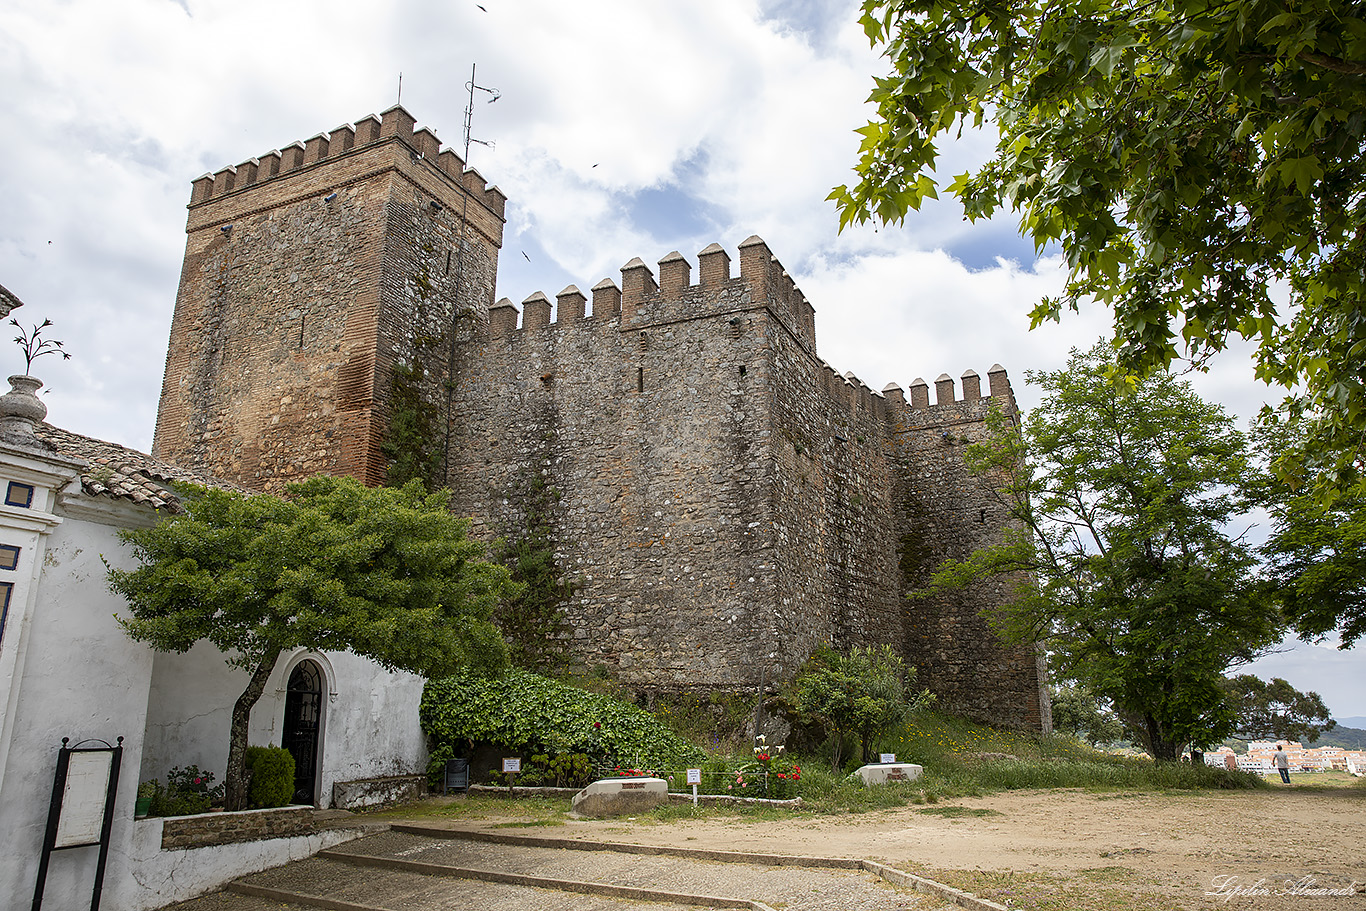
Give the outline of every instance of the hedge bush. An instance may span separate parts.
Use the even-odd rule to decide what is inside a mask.
[[[421,724],[433,741],[433,756],[457,754],[462,741],[489,743],[517,752],[552,755],[585,753],[599,765],[628,764],[640,767],[680,769],[701,758],[702,752],[640,708],[520,669],[512,669],[497,677],[463,675],[427,682],[420,709]]]
[[[286,748],[271,746],[248,746],[245,757],[246,772],[250,776],[249,805],[254,808],[270,808],[289,805],[294,792],[295,759]]]

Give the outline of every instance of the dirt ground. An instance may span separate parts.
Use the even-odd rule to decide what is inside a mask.
[[[925,875],[1021,909],[1195,909],[1218,908],[1291,909],[1366,909],[1366,788],[1313,789],[1292,787],[1266,792],[1095,793],[1066,790],[1010,792],[942,804],[847,815],[754,821],[733,817],[709,817],[662,822],[647,820],[574,820],[552,831],[556,836],[721,849],[869,858]],[[508,819],[462,820],[456,825],[516,832]],[[527,831],[552,834],[540,826]]]

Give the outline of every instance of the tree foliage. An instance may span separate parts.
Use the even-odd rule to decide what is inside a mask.
[[[1093,747],[1118,741],[1124,736],[1123,724],[1113,713],[1105,702],[1084,685],[1064,685],[1053,689],[1051,696],[1052,718],[1054,731],[1079,738]]]
[[[872,762],[875,739],[904,721],[911,713],[929,704],[933,698],[928,690],[915,694],[909,688],[915,677],[915,669],[908,667],[890,647],[885,645],[877,648],[854,648],[846,656],[827,646],[821,648],[807,660],[789,685],[787,699],[798,722],[818,728],[830,737],[833,769],[838,772],[842,766],[846,738],[856,738],[860,745],[863,762]]]
[[[890,72],[875,81],[876,118],[864,127],[856,183],[833,190],[843,225],[873,219],[896,223],[939,191],[933,173],[943,139],[991,118],[1000,134],[994,157],[974,173],[960,175],[948,186],[974,220],[1006,207],[1020,214],[1020,231],[1039,248],[1057,244],[1070,271],[1063,293],[1032,310],[1035,325],[1091,299],[1112,307],[1119,368],[1145,374],[1184,354],[1199,362],[1238,335],[1259,342],[1257,375],[1295,390],[1284,408],[1313,420],[1302,450],[1283,459],[1284,471],[1316,470],[1330,484],[1351,479],[1362,460],[1366,410],[1366,98],[1366,3],[1331,0],[977,0],[864,0],[862,24],[873,45],[884,48]],[[1271,291],[1278,285],[1288,290],[1290,307],[1279,313]]]
[[[933,575],[930,591],[959,588],[1002,573],[1028,574],[994,619],[1011,640],[1045,642],[1059,677],[1080,682],[1106,701],[1158,760],[1176,760],[1183,744],[1217,742],[1233,728],[1233,712],[1219,683],[1226,668],[1249,660],[1279,638],[1279,618],[1257,598],[1252,550],[1224,530],[1244,506],[1243,493],[1254,481],[1245,439],[1218,406],[1200,400],[1187,384],[1162,371],[1123,391],[1107,380],[1104,345],[1085,353],[1074,351],[1065,370],[1027,374],[1046,394],[1023,428],[998,413],[993,440],[968,448],[973,470],[990,474],[1021,529],[959,561],[948,561]]]
[[[1331,730],[1337,726],[1319,695],[1314,692],[1300,692],[1282,678],[1274,678],[1268,683],[1252,675],[1238,675],[1224,682],[1238,719],[1234,736],[1244,740],[1274,740],[1315,742],[1322,732]]]
[[[1280,484],[1274,486],[1270,507],[1273,518],[1272,534],[1262,549],[1269,589],[1298,633],[1310,640],[1338,630],[1342,648],[1348,648],[1366,632],[1366,481],[1359,479],[1341,491],[1339,496],[1326,502],[1307,488],[1296,491]]]
[[[391,669],[403,669],[430,677],[445,676],[464,666],[498,670],[506,662],[506,648],[490,618],[496,602],[512,588],[505,569],[483,559],[483,547],[466,536],[468,522],[448,513],[446,493],[426,495],[417,481],[399,489],[369,489],[349,478],[317,477],[288,487],[285,498],[263,495],[247,496],[215,488],[186,487],[183,511],[150,528],[122,532],[141,565],[131,570],[109,569],[110,587],[128,601],[130,615],[119,619],[129,635],[161,651],[184,652],[203,639],[223,651],[228,664],[248,672],[250,681],[233,709],[226,783],[228,809],[242,809],[246,800],[243,775],[249,715],[281,653],[298,648],[355,652]]]

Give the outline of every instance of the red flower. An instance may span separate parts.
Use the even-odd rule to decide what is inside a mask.
[[[601,723],[599,722],[595,722],[594,724],[594,728],[597,729],[601,727]]]

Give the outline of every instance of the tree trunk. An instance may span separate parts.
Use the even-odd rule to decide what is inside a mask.
[[[1180,757],[1180,752],[1182,744],[1170,739],[1157,721],[1151,716],[1146,716],[1144,730],[1146,734],[1147,746],[1157,762],[1177,762]]]
[[[225,809],[230,811],[246,809],[248,797],[245,769],[245,754],[248,744],[250,712],[263,693],[267,681],[279,657],[280,650],[276,648],[268,651],[263,655],[247,687],[235,703],[231,716],[230,743],[225,781]]]

